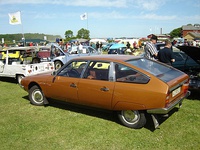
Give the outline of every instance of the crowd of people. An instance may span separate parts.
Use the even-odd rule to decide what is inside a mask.
[[[153,60],[157,60],[168,65],[172,65],[173,62],[175,62],[175,60],[172,49],[171,46],[172,48],[172,42],[168,40],[165,40],[165,47],[162,49],[158,51],[155,45],[156,44],[158,39],[157,36],[153,35],[152,35],[149,42],[147,42],[144,48],[145,53],[145,57]]]

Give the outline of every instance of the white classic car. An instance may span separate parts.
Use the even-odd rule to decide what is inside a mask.
[[[32,53],[35,53],[32,47],[13,47],[5,50],[0,50],[0,77],[7,77],[16,78],[19,84],[21,83],[21,80],[23,77],[33,75],[50,71],[52,71],[54,70],[54,66],[53,62],[45,62],[33,64],[31,63]]]

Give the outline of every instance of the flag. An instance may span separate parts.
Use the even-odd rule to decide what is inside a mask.
[[[9,24],[14,25],[21,24],[21,15],[20,11],[17,11],[19,12],[11,13],[8,14],[9,18]]]
[[[83,13],[85,14],[80,15],[80,19],[82,20],[86,20],[87,18],[87,13]]]

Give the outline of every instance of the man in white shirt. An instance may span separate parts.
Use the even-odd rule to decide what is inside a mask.
[[[153,60],[156,60],[156,58],[158,54],[158,52],[155,46],[155,45],[157,41],[157,36],[153,35],[152,36],[150,39],[150,42],[147,42],[147,43],[144,49],[145,53],[145,57]]]

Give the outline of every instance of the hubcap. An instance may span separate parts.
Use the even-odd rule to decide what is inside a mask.
[[[60,63],[56,63],[55,65],[55,69],[58,70],[60,67],[61,69],[61,64]]]
[[[42,103],[43,101],[43,96],[41,92],[42,91],[37,90],[33,92],[32,99],[37,103]]]
[[[137,123],[137,122],[139,119],[139,115],[138,111],[126,110],[124,111],[122,111],[122,115],[124,119],[124,121],[128,123],[129,124],[133,124]]]

